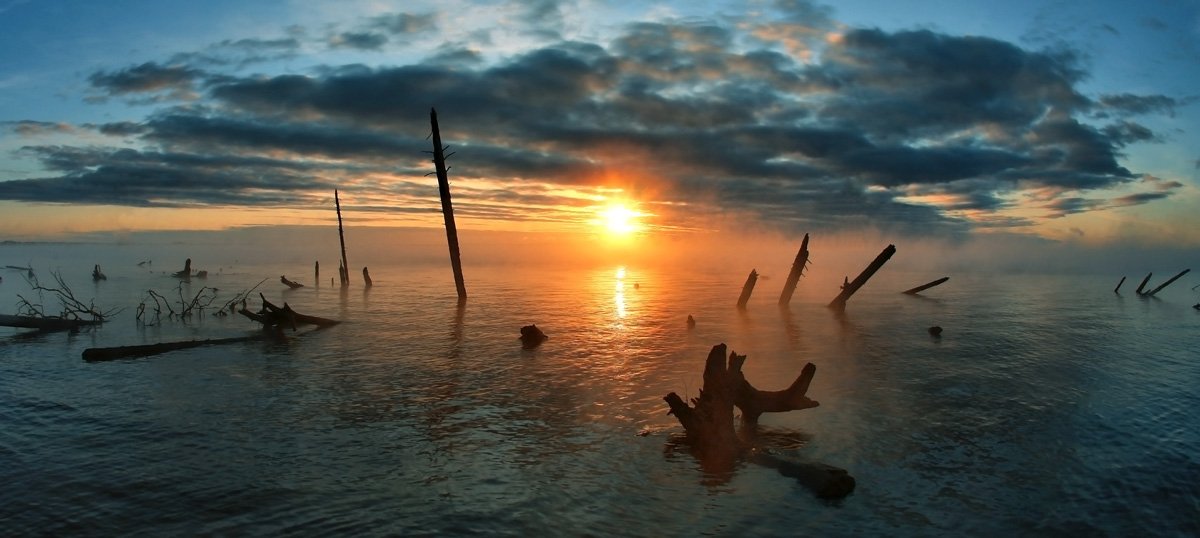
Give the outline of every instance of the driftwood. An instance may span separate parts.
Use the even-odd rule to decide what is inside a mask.
[[[894,245],[888,245],[854,281],[849,281],[843,284],[842,290],[839,295],[829,303],[829,307],[842,309],[851,296],[868,281],[871,276],[894,255],[896,249]]]
[[[809,253],[808,248],[809,238],[809,234],[806,233],[802,241],[802,244],[797,254],[790,272],[784,287],[781,293],[778,303],[782,306],[789,304],[799,280],[808,263]]]
[[[108,361],[112,360],[150,356],[176,350],[185,349],[209,345],[215,345],[260,340],[270,336],[267,332],[248,336],[216,339],[197,340],[140,345],[85,349],[82,354],[83,360],[90,362]]]
[[[733,407],[738,407],[742,412],[743,426],[754,429],[760,415],[765,412],[782,412],[817,407],[819,403],[808,398],[806,393],[815,373],[815,366],[809,362],[789,388],[779,391],[761,391],[752,386],[745,378],[741,369],[747,356],[730,352],[726,360],[726,345],[720,344],[713,347],[706,361],[703,377],[703,387],[690,406],[673,391],[663,398],[686,431],[688,441],[706,469],[713,471],[731,471],[739,458],[747,457],[749,461],[780,469],[781,473],[798,479],[822,497],[844,497],[854,489],[854,479],[843,470],[823,464],[786,462],[754,451],[735,430]]]
[[[433,148],[432,154],[439,186],[439,190],[447,236],[450,257],[459,301],[464,301],[467,296],[462,270],[459,244],[453,210],[447,172],[449,168],[444,164],[448,156],[444,152],[446,148],[442,143],[437,118],[436,110],[431,108],[430,119],[431,123]]]
[[[1113,291],[1115,293],[1119,293],[1119,290],[1122,285],[1125,281],[1127,277],[1125,276],[1124,275],[1116,286]]]
[[[103,324],[103,319],[75,319],[55,317],[24,316],[18,315],[6,315],[0,314],[0,326],[19,328],[28,328],[46,331],[74,330],[82,327]]]
[[[270,329],[281,330],[285,327],[290,327],[295,332],[297,325],[314,325],[320,327],[332,326],[340,323],[340,321],[303,314],[296,312],[285,302],[282,307],[277,306],[270,302],[260,293],[263,304],[262,309],[258,312],[251,312],[243,307],[238,312],[244,316],[263,325],[264,330]]]
[[[756,270],[752,269],[745,282],[737,303],[737,308],[745,308],[748,301],[749,300],[755,286],[758,276]]]
[[[281,283],[282,283],[292,289],[304,287],[304,285],[290,280],[286,278],[286,276],[281,275],[280,279]]]
[[[94,267],[92,274],[92,277],[94,281],[106,280],[107,278],[101,270],[100,266],[97,263]]]
[[[927,289],[934,287],[948,281],[949,277],[943,277],[941,278],[923,285],[912,288],[903,292],[905,294],[915,295],[916,294]]]
[[[1135,294],[1140,295],[1143,293],[1143,290],[1150,279],[1153,273],[1148,273],[1141,283],[1135,291]]]
[[[190,258],[185,259],[185,265],[183,270],[173,273],[172,276],[176,278],[180,278],[185,280],[189,280],[192,275],[192,262]]]
[[[362,271],[364,282],[366,287],[370,287],[374,284],[369,274],[368,268],[364,266]]]
[[[1186,269],[1173,277],[1146,294],[1148,296],[1153,296],[1157,293],[1183,276],[1188,273],[1191,269]]]

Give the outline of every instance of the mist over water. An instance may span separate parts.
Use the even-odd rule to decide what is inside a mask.
[[[746,310],[733,307],[750,267],[718,255],[710,265],[599,265],[581,268],[470,264],[465,268],[469,300],[458,308],[448,264],[398,263],[370,266],[375,286],[365,291],[356,272],[349,290],[328,286],[337,264],[322,268],[324,284],[313,287],[312,263],[180,245],[161,248],[148,269],[132,245],[5,246],[1,263],[32,264],[46,284],[49,268],[60,268],[77,295],[125,311],[96,331],[42,334],[0,328],[0,520],[11,534],[259,534],[774,535],[878,536],[983,535],[1196,535],[1200,530],[1200,402],[1200,335],[1191,274],[1152,299],[1132,294],[1141,275],[1130,275],[1118,296],[1111,292],[1120,276],[949,274],[950,281],[915,298],[898,292],[946,274],[883,268],[839,314],[825,307],[845,273],[825,255],[802,281],[789,309],[775,305],[793,252],[781,252],[781,267],[756,267],[763,275]],[[764,391],[787,387],[807,361],[818,366],[809,394],[820,408],[762,416],[761,440],[780,457],[843,466],[858,480],[854,494],[830,503],[771,469],[745,463],[730,476],[705,476],[694,457],[676,446],[681,429],[661,398],[670,391],[695,397],[708,349],[721,342],[747,356],[746,377]],[[85,364],[83,348],[250,334],[255,323],[208,315],[139,328],[133,310],[149,288],[175,299],[177,282],[162,273],[179,270],[186,256],[211,275],[179,289],[186,296],[205,286],[220,288],[217,304],[258,283],[269,300],[346,323],[291,339],[190,349],[137,360]],[[18,271],[2,271],[0,313],[13,313],[16,293],[31,297]],[[534,322],[551,338],[535,350],[521,349],[517,330]],[[100,263],[110,279],[94,285],[87,277],[93,263]],[[309,286],[289,292],[277,280],[282,273]],[[879,251],[863,251],[856,272]],[[929,337],[931,325],[944,326],[942,338]]]

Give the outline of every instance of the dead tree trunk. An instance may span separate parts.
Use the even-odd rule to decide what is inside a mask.
[[[319,267],[319,261],[314,261],[314,277],[315,287],[319,287],[320,278]]]
[[[86,326],[103,324],[103,319],[78,319],[51,317],[8,315],[0,315],[0,326],[19,328],[31,328],[46,331],[74,330]]]
[[[787,280],[778,301],[779,305],[784,306],[788,305],[793,295],[799,279],[808,263],[809,253],[808,248],[809,238],[809,234],[806,233],[802,241],[802,244],[797,254]]]
[[[819,463],[789,462],[759,451],[752,451],[738,435],[734,425],[733,407],[738,407],[743,413],[743,422],[751,429],[762,412],[781,412],[815,407],[819,404],[805,395],[815,372],[815,365],[807,364],[789,389],[773,392],[757,390],[747,382],[741,369],[747,356],[730,353],[726,360],[726,345],[720,344],[713,347],[706,360],[703,378],[703,387],[690,406],[673,391],[663,398],[685,430],[690,444],[706,469],[718,472],[732,470],[738,458],[748,456],[752,462],[778,469],[780,473],[797,479],[823,497],[837,498],[847,496],[854,488],[854,480],[845,470]]]
[[[1122,285],[1125,281],[1127,276],[1123,276],[1113,291],[1115,292],[1113,293],[1119,293],[1119,290]]]
[[[341,254],[341,267],[348,268],[343,228],[338,191],[335,188],[335,205],[337,213],[339,235]],[[340,273],[341,285],[345,286],[349,284],[348,270],[342,270]]]
[[[210,345],[215,345],[260,340],[268,336],[265,332],[255,335],[217,339],[197,340],[140,345],[99,348],[88,348],[83,351],[82,356],[83,360],[90,362],[108,361],[121,359],[143,357],[165,353],[171,351]]]
[[[1148,282],[1152,275],[1152,272],[1146,276],[1138,287],[1135,292],[1136,294],[1141,295],[1145,286]]]
[[[447,175],[448,169],[445,163],[446,156],[443,152],[446,148],[442,145],[438,123],[435,109],[431,109],[431,121],[433,144],[433,155],[439,187],[439,192],[442,205],[450,256],[459,301],[465,300],[467,296],[462,271],[459,245]]]
[[[1190,269],[1186,269],[1146,294],[1148,296],[1153,296],[1160,291],[1175,281],[1183,276],[1190,271]]]
[[[941,278],[923,285],[912,288],[903,292],[905,294],[915,295],[916,294],[927,289],[937,286],[947,281],[948,281],[949,277],[943,277]]]
[[[750,298],[758,277],[756,270],[752,270],[748,276],[737,302],[737,308],[745,308],[747,303]]]
[[[368,268],[364,266],[362,273],[364,281],[366,287],[370,287],[374,284],[369,274]]]
[[[895,245],[888,245],[854,281],[844,284],[842,291],[835,299],[830,302],[828,306],[836,308],[843,309],[847,301],[858,289],[862,287],[877,270],[884,265],[896,251]]]

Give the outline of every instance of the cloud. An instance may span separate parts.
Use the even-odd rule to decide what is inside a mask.
[[[50,122],[26,120],[12,121],[0,122],[0,125],[7,127],[14,133],[23,137],[29,137],[60,133],[71,133],[76,130],[72,125],[61,122]]]
[[[144,64],[91,76],[92,85],[110,95],[195,92],[188,106],[159,106],[143,119],[99,125],[101,134],[137,139],[137,148],[40,146],[27,149],[52,175],[0,185],[0,198],[64,203],[302,205],[338,184],[386,208],[391,196],[422,198],[416,182],[428,172],[429,109],[438,107],[443,140],[455,148],[456,202],[472,215],[509,219],[570,220],[569,208],[591,201],[563,191],[600,193],[617,189],[665,202],[663,211],[697,210],[701,213],[671,215],[685,226],[704,228],[704,207],[746,212],[785,229],[871,225],[952,234],[975,228],[1027,227],[1034,218],[1010,214],[1026,202],[1054,217],[1162,199],[1179,187],[1160,181],[1144,184],[1151,190],[1108,201],[1103,190],[1136,185],[1141,175],[1122,166],[1119,153],[1129,145],[1159,140],[1146,126],[1126,120],[1099,127],[1088,122],[1099,110],[1119,116],[1172,113],[1180,101],[1164,96],[1107,95],[1093,101],[1078,88],[1088,75],[1079,58],[1068,51],[1030,51],[1001,40],[934,32],[839,28],[826,8],[789,0],[745,19],[643,21],[626,26],[610,40],[562,40],[499,57],[456,43],[445,43],[424,60],[394,65],[323,65],[309,70],[246,75],[196,55],[192,64]],[[434,17],[401,13],[370,18],[356,31],[337,34],[338,46],[377,51],[392,40],[436,30]],[[208,50],[296,53],[296,30],[288,40],[234,40]],[[538,21],[565,17],[558,2],[526,5]]]

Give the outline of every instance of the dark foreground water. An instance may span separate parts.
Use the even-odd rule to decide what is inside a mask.
[[[226,267],[182,290],[190,296],[204,284],[221,288],[221,301],[267,277],[266,295],[303,312],[346,320],[341,326],[281,343],[247,343],[180,351],[144,359],[85,364],[84,348],[249,334],[252,322],[209,316],[139,328],[133,310],[149,288],[177,300],[174,280],[123,260],[108,268],[110,279],[95,286],[79,268],[69,279],[78,295],[127,310],[97,331],[43,334],[0,328],[0,535],[236,535],[901,536],[1193,536],[1200,532],[1200,319],[1184,278],[1161,300],[1111,294],[1112,278],[955,276],[922,298],[895,292],[942,275],[879,274],[839,316],[823,306],[836,292],[802,284],[789,310],[774,305],[784,275],[761,281],[747,310],[733,308],[746,268],[712,275],[615,266],[579,271],[468,267],[469,302],[457,308],[447,268],[374,267],[375,288],[282,290],[279,267]],[[674,445],[681,430],[661,399],[669,391],[696,396],[704,358],[712,345],[723,342],[748,357],[747,377],[761,389],[782,389],[809,360],[818,367],[809,395],[822,403],[817,409],[764,416],[762,438],[781,457],[844,466],[858,481],[857,491],[842,501],[822,501],[794,480],[750,463],[725,476],[705,476],[694,457]],[[17,293],[31,297],[18,271],[2,271],[0,313],[14,313]],[[552,337],[537,350],[522,350],[515,336],[532,322]],[[926,334],[931,324],[946,327],[940,340]],[[689,332],[684,321],[690,313],[699,323]]]

